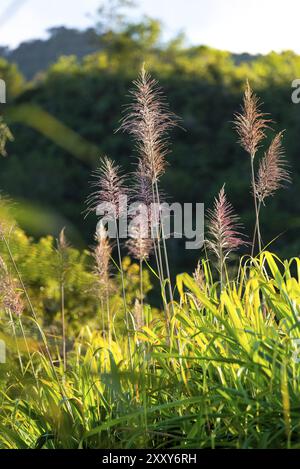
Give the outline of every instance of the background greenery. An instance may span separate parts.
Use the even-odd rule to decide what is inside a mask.
[[[158,22],[147,17],[134,24],[118,17],[118,21],[99,21],[95,28],[84,32],[59,28],[53,29],[47,41],[33,41],[23,44],[14,51],[1,48],[0,75],[8,82],[8,103],[1,109],[16,139],[8,147],[9,158],[1,161],[0,186],[3,192],[15,200],[14,215],[25,230],[36,237],[49,233],[57,235],[62,226],[67,225],[67,234],[75,245],[82,246],[91,243],[96,222],[93,217],[83,219],[84,202],[89,192],[90,174],[102,154],[108,154],[127,170],[133,170],[134,154],[132,142],[124,135],[115,133],[124,106],[128,101],[128,89],[144,60],[153,75],[160,81],[172,110],[182,118],[181,128],[174,130],[170,166],[162,182],[164,189],[170,200],[182,202],[204,202],[208,206],[225,181],[227,191],[249,232],[253,224],[253,213],[249,189],[249,159],[236,144],[237,137],[232,126],[233,114],[239,110],[244,83],[247,78],[264,103],[263,108],[271,113],[275,121],[274,129],[288,129],[284,141],[293,176],[293,185],[269,203],[262,215],[264,228],[263,237],[265,244],[285,231],[274,243],[272,250],[288,256],[297,254],[300,243],[298,239],[299,217],[299,144],[300,108],[291,101],[291,81],[300,75],[300,57],[291,51],[263,56],[236,55],[204,46],[187,46],[184,37],[179,36],[166,43],[162,41],[162,25]],[[172,240],[170,244],[173,273],[195,267],[195,252],[178,249],[179,240]]]

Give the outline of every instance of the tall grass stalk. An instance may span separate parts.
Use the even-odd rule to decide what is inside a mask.
[[[177,123],[178,119],[174,114],[170,112],[156,80],[152,78],[143,65],[138,77],[134,82],[134,87],[131,92],[133,99],[127,110],[121,125],[120,129],[132,135],[135,141],[139,159],[142,163],[145,174],[151,181],[153,202],[160,206],[160,199],[158,187],[158,181],[165,171],[166,165],[166,157],[169,151],[168,144],[168,133]],[[156,240],[156,248],[155,248],[161,287],[163,298],[166,294],[166,284],[168,284],[169,296],[172,310],[174,315],[173,295],[169,267],[168,257],[164,234],[162,232],[163,228],[160,222],[160,217],[155,213],[156,218],[155,222],[158,236]],[[164,302],[166,318],[169,316],[168,305],[168,301]],[[164,263],[163,261],[161,249],[161,240],[163,244]]]
[[[125,316],[125,320],[127,335],[128,350],[129,356],[129,360],[131,367],[132,370],[133,368],[133,364],[131,346],[130,328],[129,321],[129,314],[127,306],[126,295],[125,284],[123,267],[122,262],[121,250],[120,246],[120,242],[117,223],[116,224],[116,238],[118,255],[119,267],[120,276],[121,276],[122,294]]]
[[[107,331],[109,343],[111,345],[112,333],[111,315],[110,312],[110,264],[112,252],[112,247],[107,235],[107,231],[101,222],[95,237],[97,243],[93,251],[94,262],[95,260],[94,272],[96,279],[96,284],[97,296],[100,300],[102,316],[102,330],[105,331],[104,307],[106,312],[107,326]]]
[[[159,276],[160,286],[164,308],[165,313],[166,329],[170,335],[170,317],[169,306],[166,297],[166,284],[162,257],[161,246],[161,233],[160,212],[160,205],[157,200],[157,196],[155,192],[154,184],[152,182],[152,191],[155,215],[155,221],[154,219],[155,227],[155,232],[153,240],[157,267]],[[157,208],[159,211],[157,214]]]
[[[64,372],[66,372],[67,366],[67,361],[66,338],[66,327],[65,304],[65,284],[67,272],[69,268],[68,249],[68,244],[65,235],[65,229],[63,228],[60,233],[57,245],[58,245],[59,263],[59,273],[60,295],[61,307],[62,329],[62,346],[63,364]]]
[[[21,286],[26,298],[31,311],[33,317],[34,323],[37,327],[44,345],[45,349],[51,368],[53,375],[55,379],[58,384],[63,399],[65,399],[66,394],[64,388],[61,383],[57,372],[55,368],[51,354],[46,337],[39,323],[38,319],[31,301],[26,287],[24,283],[20,272],[16,263],[8,242],[5,235],[3,231],[1,233],[1,237],[6,247],[9,257],[17,275]],[[69,403],[64,401],[64,404],[71,413],[72,414],[71,408]]]
[[[241,145],[248,154],[250,158],[251,170],[251,185],[254,199],[255,217],[255,224],[254,233],[257,231],[259,253],[261,250],[261,239],[257,201],[256,181],[255,179],[254,160],[261,143],[266,137],[265,131],[269,127],[270,119],[266,119],[266,114],[262,113],[260,109],[260,102],[256,95],[253,92],[248,81],[247,81],[243,99],[243,104],[241,113],[236,113],[234,123],[238,134]],[[255,234],[254,234],[252,248],[252,256],[255,249]]]
[[[10,323],[12,329],[13,335],[15,342],[18,358],[22,374],[24,374],[24,368],[22,358],[20,352],[17,334],[16,335],[16,330],[13,316],[10,309],[8,307],[7,312],[9,317]]]
[[[67,362],[66,343],[66,332],[65,313],[65,288],[64,281],[63,283],[62,281],[60,291],[61,289],[61,306],[62,326],[62,333],[63,353],[63,366],[65,372],[67,368]]]
[[[145,323],[144,308],[144,299],[143,280],[143,261],[142,257],[139,261],[139,265],[140,283],[140,299],[141,305],[142,321],[142,325],[146,324]]]
[[[252,245],[251,256],[253,256],[255,249],[255,236],[257,232],[258,248],[260,253],[262,248],[262,243],[260,229],[260,223],[259,216],[260,210],[258,206],[256,193],[257,193],[255,177],[254,164],[254,155],[250,157],[251,165],[251,173],[252,181],[253,193],[255,212],[255,217],[256,221],[254,230],[253,241]]]
[[[29,347],[27,339],[23,325],[21,318],[21,316],[19,316],[18,321],[19,325],[22,335],[26,349],[28,357],[31,367],[33,374],[33,375],[37,381],[37,374],[34,365],[31,353]]]
[[[169,293],[173,317],[175,316],[174,303],[174,302],[171,279],[170,272],[168,255],[165,237],[163,225],[163,222],[161,222],[161,236],[163,244],[163,249],[165,262],[166,274],[166,278],[163,280],[166,280],[168,284]],[[158,185],[157,180],[155,180],[155,188],[156,200],[159,207],[161,206]]]

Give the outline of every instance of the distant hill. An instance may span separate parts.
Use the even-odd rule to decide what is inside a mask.
[[[9,62],[13,62],[17,64],[20,70],[27,80],[31,80],[38,73],[45,70],[52,64],[56,62],[61,55],[74,55],[80,58],[97,51],[101,49],[101,40],[99,34],[92,28],[82,31],[61,26],[49,29],[50,37],[45,40],[39,39],[23,42],[16,48],[12,50],[6,47],[0,46],[0,56],[5,57]],[[232,54],[233,59],[235,64],[238,65],[242,62],[249,62],[255,60],[258,56],[245,53],[240,54]]]
[[[247,53],[241,53],[239,54],[233,53],[232,56],[235,64],[238,65],[243,62],[250,62],[255,60],[261,56],[261,54],[254,55]]]
[[[56,62],[61,55],[76,55],[79,59],[88,54],[95,52],[100,49],[100,45],[99,36],[93,28],[82,31],[68,28],[62,26],[49,29],[50,37],[44,41],[39,39],[23,42],[15,49],[11,50],[5,47],[0,47],[0,56],[4,57],[10,62],[16,63],[23,74],[28,80],[32,79],[36,74],[48,68],[52,64]]]

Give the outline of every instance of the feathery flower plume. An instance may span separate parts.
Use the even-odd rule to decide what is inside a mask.
[[[243,101],[242,112],[235,115],[234,124],[239,137],[239,141],[244,149],[249,153],[252,159],[254,158],[260,143],[265,137],[265,130],[271,121],[265,118],[266,115],[260,111],[260,104],[259,100],[252,90],[247,80]]]
[[[94,174],[96,179],[92,185],[96,187],[96,191],[87,198],[88,212],[94,211],[98,213],[98,208],[101,204],[104,212],[106,212],[106,216],[110,216],[115,223],[116,231],[116,236],[120,274],[121,274],[122,292],[126,322],[129,356],[130,362],[132,367],[132,361],[129,326],[129,318],[126,298],[124,274],[122,265],[122,261],[118,227],[117,226],[117,221],[127,209],[127,199],[128,191],[125,185],[124,177],[120,173],[120,168],[111,160],[107,157],[104,157],[100,166]],[[110,329],[109,331],[109,338],[110,336]]]
[[[9,274],[4,260],[0,256],[0,266],[1,270],[0,285],[0,294],[1,302],[4,308],[9,311],[16,316],[19,317],[22,315],[24,308],[24,304],[22,298],[22,294],[17,285],[16,281]]]
[[[130,254],[136,259],[140,260],[144,260],[148,259],[153,247],[153,241],[150,237],[146,237],[143,227],[143,223],[138,223],[130,227],[129,234],[130,238],[127,241],[126,245],[128,249]]]
[[[143,160],[139,159],[137,169],[134,175],[134,183],[132,193],[132,195],[136,201],[137,200],[145,205],[150,208],[151,204],[155,201],[153,199],[152,184],[151,180],[148,174]]]
[[[66,271],[68,267],[68,252],[69,244],[66,238],[65,233],[65,228],[64,228],[60,231],[59,236],[57,242],[57,250],[60,257],[60,269],[61,277],[63,278]]]
[[[9,141],[13,141],[13,136],[11,132],[3,120],[3,119],[0,115],[0,155],[3,156],[7,156],[6,147],[6,143]]]
[[[193,274],[193,277],[196,284],[199,288],[201,292],[206,292],[206,286],[207,288],[206,282],[205,275],[201,264],[199,260],[196,268]],[[195,296],[194,300],[198,308],[200,309],[203,307],[203,303]]]
[[[94,179],[91,186],[97,188],[87,199],[88,212],[97,211],[97,207],[101,204],[105,203],[110,205],[110,206],[114,211],[114,218],[117,220],[121,215],[125,208],[124,203],[124,199],[128,192],[127,188],[125,186],[125,180],[124,176],[120,174],[120,167],[113,162],[112,160],[105,156],[102,160],[99,168],[93,173]]]
[[[166,158],[169,152],[169,142],[168,138],[169,132],[178,122],[178,118],[170,111],[156,80],[147,72],[143,66],[137,80],[134,81],[134,89],[130,92],[133,97],[133,102],[129,107],[125,116],[121,124],[120,129],[130,134],[135,141],[138,155],[143,162],[146,175],[150,178],[155,199],[158,205],[160,205],[158,185],[160,177],[164,174],[167,163]],[[174,315],[173,294],[171,284],[167,250],[163,230],[162,228],[161,233],[167,281],[166,284],[164,280],[164,269],[159,240],[157,242],[157,246],[154,246],[157,254],[158,271],[162,288],[168,287],[171,305]],[[159,226],[159,220],[156,218],[155,225]]]
[[[208,211],[209,217],[208,230],[210,237],[206,242],[207,247],[216,255],[219,260],[223,260],[228,256],[230,252],[237,249],[242,245],[247,244],[243,240],[239,230],[241,226],[239,223],[239,217],[235,214],[231,203],[227,201],[224,186],[223,186],[214,202],[214,206],[213,209]]]
[[[6,273],[7,273],[7,268],[5,263],[1,255],[0,257],[0,269]]]
[[[274,138],[260,163],[255,187],[256,195],[259,201],[263,203],[266,198],[273,195],[279,189],[285,186],[285,183],[291,182],[290,174],[286,167],[286,162],[284,159],[284,150],[282,146],[282,138],[283,132],[279,132]]]
[[[109,279],[110,272],[109,265],[112,252],[112,247],[109,240],[106,229],[101,222],[97,231],[95,238],[97,242],[93,255],[95,262],[95,273],[98,279],[98,285],[107,287]]]
[[[65,233],[65,226],[60,232],[58,242],[58,246],[60,250],[64,250],[68,248],[69,246],[69,245],[66,238]]]
[[[96,280],[94,286],[95,292],[101,303],[102,319],[103,332],[105,330],[104,307],[104,302],[106,305],[107,323],[108,337],[111,342],[111,319],[109,301],[109,293],[111,285],[110,278],[110,261],[112,253],[112,247],[108,237],[107,231],[102,222],[98,226],[95,237],[97,244],[93,252],[94,262],[95,260],[94,272]]]
[[[126,244],[131,255],[138,260],[143,260],[148,259],[153,247],[153,241],[151,237],[152,229],[152,222],[151,209],[153,201],[152,184],[150,179],[145,170],[145,167],[143,161],[139,159],[138,167],[135,175],[135,181],[132,193],[133,198],[136,199],[138,205],[135,211],[135,220],[133,220],[130,226],[129,233],[130,238],[128,240]]]
[[[69,257],[69,245],[66,238],[65,233],[65,228],[63,228],[60,233],[57,243],[57,250],[59,258],[59,264],[58,269],[60,286],[61,300],[61,308],[62,330],[62,348],[63,358],[64,372],[67,368],[67,358],[66,335],[66,327],[65,304],[65,282],[67,273],[70,266]]]
[[[137,79],[133,83],[135,88],[130,92],[133,97],[133,102],[127,109],[128,113],[123,120],[120,129],[132,135],[136,143],[138,153],[143,162],[146,173],[152,182],[157,182],[165,170],[166,164],[166,157],[169,152],[168,138],[168,134],[171,128],[177,124],[178,120],[175,114],[171,113],[156,80],[152,78],[150,74],[143,67]]]
[[[142,306],[139,300],[137,299],[135,299],[134,307],[133,312],[136,330],[138,331],[141,330],[144,325],[143,316]]]
[[[204,291],[206,283],[205,278],[205,276],[200,262],[199,260],[196,268],[193,274],[193,277],[197,285],[200,289],[200,290]]]

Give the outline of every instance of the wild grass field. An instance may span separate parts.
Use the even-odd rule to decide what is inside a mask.
[[[156,239],[146,235],[141,223],[125,243],[117,237],[113,242],[107,235],[105,225],[100,223],[93,247],[80,252],[70,245],[63,229],[58,240],[48,237],[33,242],[10,218],[10,201],[3,199],[1,205],[1,285],[1,337],[6,346],[6,363],[0,363],[0,449],[44,448],[300,448],[300,359],[299,355],[300,261],[298,257],[282,261],[271,251],[273,243],[264,241],[264,228],[260,222],[261,210],[267,210],[268,198],[291,183],[291,173],[286,162],[282,143],[283,133],[272,134],[270,116],[263,113],[260,103],[247,82],[241,112],[233,117],[241,148],[241,158],[249,159],[249,197],[253,198],[253,233],[243,234],[243,226],[226,195],[226,184],[222,187],[206,217],[204,249],[195,251],[195,270],[193,274],[183,273],[174,278],[169,268],[168,247],[160,221]],[[110,202],[115,208],[113,220],[117,226],[122,213],[119,196],[125,194],[150,209],[152,202],[161,203],[160,178],[167,169],[169,146],[168,133],[180,121],[169,109],[156,81],[143,68],[131,91],[131,101],[119,129],[131,135],[137,158],[134,173],[125,176],[109,157],[103,157],[94,175],[87,211],[93,213],[101,202]],[[13,138],[2,120],[0,150],[4,154],[6,139]],[[155,287],[160,297],[160,308],[152,306],[147,295]],[[266,148],[265,138],[269,132],[274,137]]]

